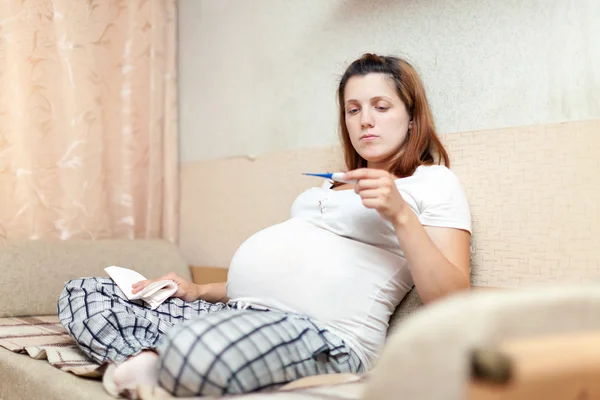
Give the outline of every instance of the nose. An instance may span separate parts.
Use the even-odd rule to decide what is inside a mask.
[[[363,129],[368,128],[372,128],[374,123],[373,118],[371,111],[367,108],[364,108],[361,112],[361,126]]]

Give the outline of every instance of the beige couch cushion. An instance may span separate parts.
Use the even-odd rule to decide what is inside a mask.
[[[402,300],[396,308],[394,312],[390,318],[388,332],[388,336],[399,326],[400,322],[423,306],[423,304],[416,290],[414,286]]]
[[[100,380],[84,379],[55,368],[46,362],[32,359],[28,356],[11,352],[0,347],[0,399],[7,400],[41,399],[46,400],[79,400],[86,399],[105,400],[114,399],[103,390]]]
[[[49,315],[56,314],[56,304],[60,293],[66,281],[77,277],[94,276],[107,276],[103,268],[113,264],[135,269],[147,277],[157,277],[169,271],[174,271],[185,277],[190,279],[190,271],[175,245],[161,240],[132,240],[68,241],[26,241],[4,240],[0,242],[0,270],[2,274],[0,281],[0,317],[18,316]]]

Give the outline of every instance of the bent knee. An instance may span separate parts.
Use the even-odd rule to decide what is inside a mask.
[[[62,289],[58,299],[59,309],[63,303],[68,302],[70,298],[74,297],[77,293],[82,291],[82,279],[71,279],[65,283]]]
[[[84,290],[90,289],[90,283],[86,282],[87,278],[75,278],[77,279],[72,279],[68,281],[64,284],[63,288],[59,296],[59,303],[67,299],[75,297],[85,294]]]
[[[238,346],[224,346],[218,343],[206,342],[190,331],[179,326],[170,330],[161,340],[157,348],[159,356],[159,367],[158,376],[160,385],[177,397],[196,396],[220,396],[226,394],[235,394],[244,391],[251,391],[255,388],[236,385],[236,374],[248,361]]]
[[[57,310],[60,320],[64,324],[70,321],[75,317],[74,313],[78,310],[81,310],[83,306],[89,303],[90,299],[97,297],[94,294],[100,291],[99,282],[98,278],[79,278],[75,279],[71,279],[65,283],[57,301]],[[87,312],[84,317],[88,317]]]
[[[71,295],[83,292],[98,291],[103,284],[112,282],[111,278],[86,277],[84,278],[75,278],[68,281],[64,284],[63,288],[62,293],[66,295]]]

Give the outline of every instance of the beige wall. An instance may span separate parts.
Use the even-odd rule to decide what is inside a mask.
[[[179,27],[180,128],[182,162],[189,162],[236,155],[255,155],[278,150],[336,144],[334,93],[337,79],[349,61],[366,51],[397,54],[408,57],[419,68],[426,84],[439,129],[443,133],[488,129],[600,117],[600,1],[596,0],[444,0],[428,1],[402,0],[180,0]]]

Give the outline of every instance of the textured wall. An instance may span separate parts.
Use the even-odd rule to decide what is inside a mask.
[[[448,134],[442,136],[452,159],[452,168],[464,185],[471,208],[473,227],[472,275],[474,283],[481,285],[514,286],[566,282],[586,282],[600,279],[600,159],[600,119],[486,131]],[[292,201],[302,191],[311,186],[320,184],[321,180],[301,176],[301,172],[308,170],[334,170],[340,167],[342,161],[333,146],[315,149],[282,151],[261,156],[253,160],[244,157],[187,163],[182,166],[182,180],[199,184],[182,186],[181,248],[190,264],[227,267],[237,247],[249,236],[260,229],[288,218]]]
[[[451,0],[429,1],[405,0],[250,0],[181,0],[179,21],[181,149],[183,162],[245,154],[255,155],[283,149],[324,146],[336,143],[334,92],[337,80],[347,63],[367,50],[405,56],[414,62],[424,78],[439,129],[443,133],[488,129],[600,117],[600,0],[506,0]]]

